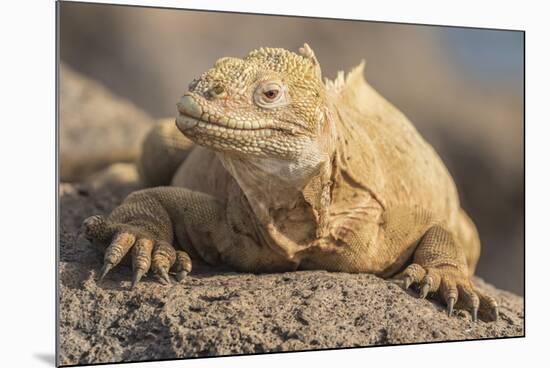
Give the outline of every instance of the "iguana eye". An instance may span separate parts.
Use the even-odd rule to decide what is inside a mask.
[[[266,98],[270,100],[274,100],[278,95],[279,91],[276,89],[270,89],[272,90],[265,91],[264,94]]]
[[[285,91],[285,87],[282,82],[278,81],[268,81],[260,84],[256,89],[254,93],[254,99],[255,103],[261,107],[268,108],[280,107],[280,106],[288,104],[288,97]]]

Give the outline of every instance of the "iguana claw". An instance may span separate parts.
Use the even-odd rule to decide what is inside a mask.
[[[176,274],[176,279],[179,281],[177,282],[182,282],[184,280],[188,273],[187,271],[181,271]]]
[[[499,311],[498,307],[495,306],[492,312],[493,316],[492,316],[494,321],[497,321],[499,316]]]
[[[406,276],[404,279],[404,281],[403,286],[406,291],[410,286],[411,285],[413,280],[412,279],[410,276]]]
[[[132,283],[131,288],[134,289],[139,282],[142,277],[145,273],[145,271],[141,269],[137,269],[134,274]]]
[[[471,312],[472,320],[473,322],[477,322],[477,320],[478,308],[474,307]]]
[[[453,297],[449,297],[447,300],[447,308],[448,316],[451,316],[453,312],[454,305],[456,301],[456,298]]]
[[[111,263],[105,263],[102,268],[101,271],[99,279],[100,282],[103,281],[104,278],[107,274],[113,267],[114,265]]]
[[[419,293],[419,298],[423,298],[422,299],[426,298],[427,295],[430,289],[430,284],[428,283],[426,283],[422,285]]]
[[[171,281],[167,271],[163,268],[160,268],[156,271],[159,273],[157,273],[160,279],[163,284],[167,285],[171,284]]]

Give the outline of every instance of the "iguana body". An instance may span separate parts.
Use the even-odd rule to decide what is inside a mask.
[[[470,280],[479,256],[479,239],[474,225],[461,208],[453,180],[433,148],[424,141],[405,116],[373,90],[363,79],[361,64],[345,78],[341,73],[335,81],[322,81],[320,67],[311,49],[306,44],[298,55],[282,49],[261,49],[253,51],[244,59],[224,58],[217,61],[213,68],[194,81],[179,103],[176,123],[163,123],[156,127],[145,142],[141,164],[142,179],[155,187],[133,193],[105,219],[97,215],[85,221],[87,236],[108,245],[102,277],[132,248],[134,284],[151,268],[166,282],[170,282],[169,271],[175,271],[179,280],[191,269],[191,258],[199,257],[211,264],[227,264],[238,270],[252,272],[289,271],[299,269],[325,269],[331,271],[374,273],[382,277],[393,277],[406,288],[418,283],[421,298],[432,292],[439,294],[451,313],[455,305],[470,310],[475,320],[479,309],[494,319],[498,315],[495,299],[476,292]]]

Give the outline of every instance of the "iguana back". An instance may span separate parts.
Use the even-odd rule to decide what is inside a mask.
[[[344,78],[343,73],[339,75],[335,82],[328,82],[329,99],[334,105],[334,109],[337,113],[337,167],[347,175],[352,182],[368,191],[378,200],[385,210],[397,206],[416,206],[432,210],[437,216],[448,221],[451,226],[455,224],[460,207],[454,182],[445,166],[435,151],[420,135],[408,119],[369,85],[363,77],[363,62]]]

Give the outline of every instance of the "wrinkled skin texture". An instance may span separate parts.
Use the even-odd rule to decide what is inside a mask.
[[[455,307],[470,310],[473,319],[497,319],[497,303],[493,298],[477,291],[471,281],[479,255],[480,245],[475,225],[461,208],[453,180],[438,156],[403,115],[369,86],[363,78],[363,64],[345,76],[341,72],[335,81],[322,80],[320,66],[312,50],[305,44],[298,54],[282,49],[261,49],[253,51],[244,59],[222,58],[208,71],[193,81],[178,103],[176,123],[158,125],[146,139],[140,164],[143,180],[153,187],[133,193],[106,218],[94,216],[85,221],[86,236],[106,247],[102,278],[128,254],[132,259],[135,285],[151,268],[163,284],[172,282],[170,272],[180,281],[191,271],[192,259],[198,257],[211,264],[227,264],[238,270],[257,273],[309,269],[349,272],[365,272],[392,279],[406,288],[416,285],[420,297],[432,296],[441,298],[451,316]]]

